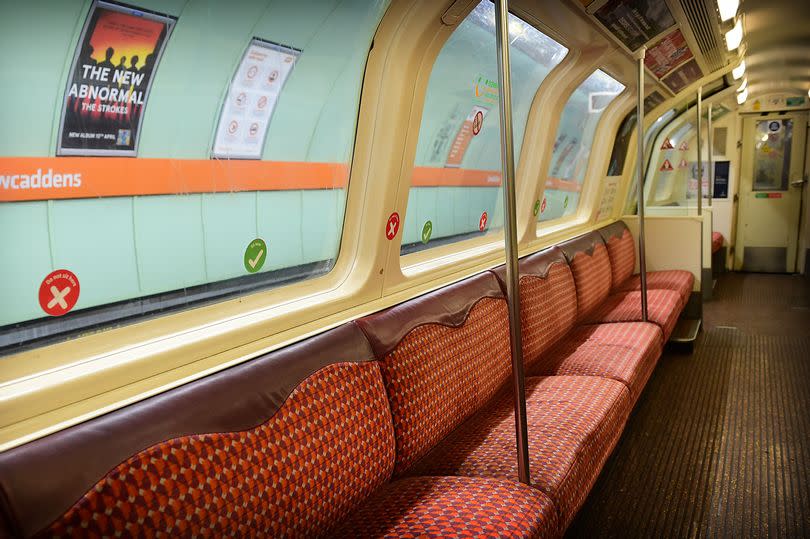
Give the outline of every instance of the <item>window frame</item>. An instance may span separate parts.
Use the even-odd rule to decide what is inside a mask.
[[[495,267],[503,260],[504,229],[495,232],[401,255],[401,233],[392,244],[388,259],[393,269],[398,266],[399,272],[389,271],[385,281],[384,293],[396,293],[424,283],[438,276],[447,277],[476,266]],[[398,180],[397,207],[402,209],[400,216],[404,225],[412,177],[421,122],[429,79],[439,53],[457,26],[456,24],[433,37],[430,47],[426,48],[416,80],[417,93],[411,107],[411,117],[408,128],[408,142]],[[510,9],[510,13],[569,50],[558,64],[551,69],[537,89],[527,116],[527,126],[531,123],[533,112],[540,108],[539,99],[559,75],[566,73],[577,63],[580,57],[579,50],[567,39],[521,9]],[[531,181],[520,176],[520,171],[516,171],[516,188],[520,189],[523,184]],[[470,10],[458,19],[458,24],[475,8],[476,4],[470,6]],[[521,152],[525,151],[528,146],[524,141]],[[520,216],[517,229],[521,229]],[[517,166],[520,156],[515,156]]]
[[[633,98],[632,89],[612,67],[603,63],[597,63],[589,66],[570,88],[560,106],[552,140],[556,142],[556,137],[563,110],[573,94],[585,80],[599,69],[625,87],[615,96],[602,112],[596,126],[582,185],[577,210],[572,214],[548,221],[541,221],[535,216],[534,240],[546,240],[556,238],[567,231],[578,229],[594,220],[598,209],[593,204],[600,191],[602,184],[601,179],[607,176],[599,173],[610,160],[613,140],[624,117],[623,113],[626,100]],[[543,200],[545,193],[545,179],[548,173],[548,161],[537,180],[539,188],[538,200]],[[612,133],[612,137],[608,137],[607,129]],[[602,158],[593,158],[602,154]],[[549,151],[549,159],[553,152]],[[615,213],[615,205],[611,215]]]

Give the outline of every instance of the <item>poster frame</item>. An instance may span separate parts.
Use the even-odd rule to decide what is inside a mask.
[[[157,69],[160,63],[167,44],[177,21],[176,17],[143,9],[138,7],[110,2],[105,0],[94,0],[91,5],[87,14],[78,40],[74,47],[74,52],[63,93],[61,104],[59,128],[56,134],[56,156],[114,156],[137,157],[143,120]],[[63,148],[62,144],[69,88],[72,83],[75,71],[93,14],[100,8],[106,9],[132,15],[136,15],[147,19],[160,22],[166,25],[166,35],[155,56],[155,70],[151,75],[145,91],[145,97],[144,108],[138,120],[135,143],[132,150],[87,149],[77,148]]]
[[[224,114],[233,83],[241,68],[244,60],[251,47],[255,44],[283,53],[295,53],[295,60],[292,71],[303,53],[302,49],[258,37],[254,35],[248,41],[237,61],[225,87],[221,99],[218,118],[213,127],[213,132],[210,147],[210,158],[216,160],[262,160],[267,140],[267,133],[270,127],[275,110],[275,105],[263,132],[260,147],[259,156],[230,154],[227,155],[216,151],[217,137]],[[284,87],[284,85],[279,91],[279,98]],[[286,78],[284,84],[286,85]]]

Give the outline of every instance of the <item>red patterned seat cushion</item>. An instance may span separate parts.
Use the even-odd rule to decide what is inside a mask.
[[[642,320],[641,291],[630,291],[612,294],[607,300],[586,319],[584,323],[638,322]],[[648,303],[648,320],[660,326],[662,330],[664,342],[668,340],[676,324],[682,308],[681,298],[678,293],[670,290],[656,290],[648,289],[647,293]]]
[[[575,281],[578,307],[578,319],[583,320],[608,297],[611,287],[611,267],[607,249],[602,242],[594,246],[592,254],[583,251],[576,254],[570,264]]]
[[[550,499],[537,490],[517,482],[497,479],[461,477],[413,477],[399,480],[384,486],[344,524],[334,537],[439,538],[471,538],[475,537],[510,538],[545,538],[559,536],[559,525],[556,511]]]
[[[399,474],[424,455],[438,442],[494,396],[510,375],[511,369],[507,306],[503,299],[483,298],[474,305],[464,323],[458,327],[435,324],[424,324],[410,331],[380,363],[390,402],[396,439],[396,457],[395,474]]]
[[[724,236],[719,232],[713,231],[712,234],[711,245],[712,243],[712,253],[716,252],[722,247],[724,240]]]
[[[694,277],[691,272],[682,270],[662,270],[647,273],[647,284],[648,290],[669,290],[677,292],[681,300],[682,309],[688,301],[692,291],[694,283]],[[624,284],[619,287],[619,291],[636,291],[641,290],[640,275],[636,274],[629,278]]]
[[[619,323],[586,325],[577,327],[543,356],[535,369],[529,371],[529,375],[568,375],[599,376],[613,379],[624,383],[630,391],[634,401],[637,399],[654,369],[661,354],[663,345],[661,329],[656,324],[640,322]]]
[[[278,410],[267,422],[246,431],[193,435],[174,438],[146,448],[112,470],[43,533],[48,536],[113,536],[119,533],[129,536],[152,536],[160,532],[168,536],[312,536],[326,533],[390,478],[394,460],[394,444],[389,407],[378,366],[374,362],[360,363],[337,363],[321,369],[302,381]]]
[[[576,289],[571,271],[566,263],[560,262],[551,265],[545,278],[532,275],[523,275],[520,280],[522,341],[525,364],[528,368],[537,361],[541,354],[573,327],[577,313]]]
[[[621,236],[614,236],[607,240],[606,245],[608,250],[611,267],[612,281],[614,289],[626,281],[633,273],[635,265],[635,245],[631,234],[629,230],[625,229]]]
[[[631,400],[628,390],[622,383],[605,378],[577,376],[530,378],[526,380],[527,414],[531,481],[533,485],[551,498],[558,510],[563,528],[567,526],[587,496],[604,463],[619,437],[631,409]],[[408,475],[457,475],[517,480],[514,410],[512,395],[508,392],[474,416],[446,438],[432,451],[409,471]]]

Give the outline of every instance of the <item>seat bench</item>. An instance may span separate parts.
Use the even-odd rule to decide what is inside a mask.
[[[2,490],[3,536],[142,536],[162,532],[170,536],[320,536],[337,534],[354,535],[357,530],[395,531],[407,535],[435,534],[437,522],[453,527],[462,517],[472,530],[477,526],[503,536],[549,537],[558,534],[557,514],[547,496],[512,481],[473,481],[463,478],[417,478],[391,482],[395,449],[390,409],[380,370],[362,333],[351,323],[305,341],[0,454],[0,486]],[[513,516],[501,514],[501,509],[519,511]],[[351,527],[341,523],[351,516]],[[406,508],[410,517],[401,520]]]
[[[147,535],[160,531],[170,535],[371,536],[438,537],[455,534],[553,538],[562,535],[588,494],[658,360],[668,332],[668,320],[683,308],[683,288],[692,282],[680,273],[658,278],[660,296],[670,298],[647,323],[639,322],[632,287],[632,240],[622,223],[525,257],[519,264],[523,348],[532,487],[517,483],[509,330],[503,268],[488,271],[329,331],[0,454],[0,535],[20,536],[87,535]]]

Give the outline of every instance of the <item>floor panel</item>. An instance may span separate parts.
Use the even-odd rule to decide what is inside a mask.
[[[810,286],[802,276],[735,274],[722,274],[715,291],[715,300],[704,306],[705,331],[700,335],[693,355],[666,350],[636,409],[617,448],[567,535],[573,537],[810,537],[810,309]]]

